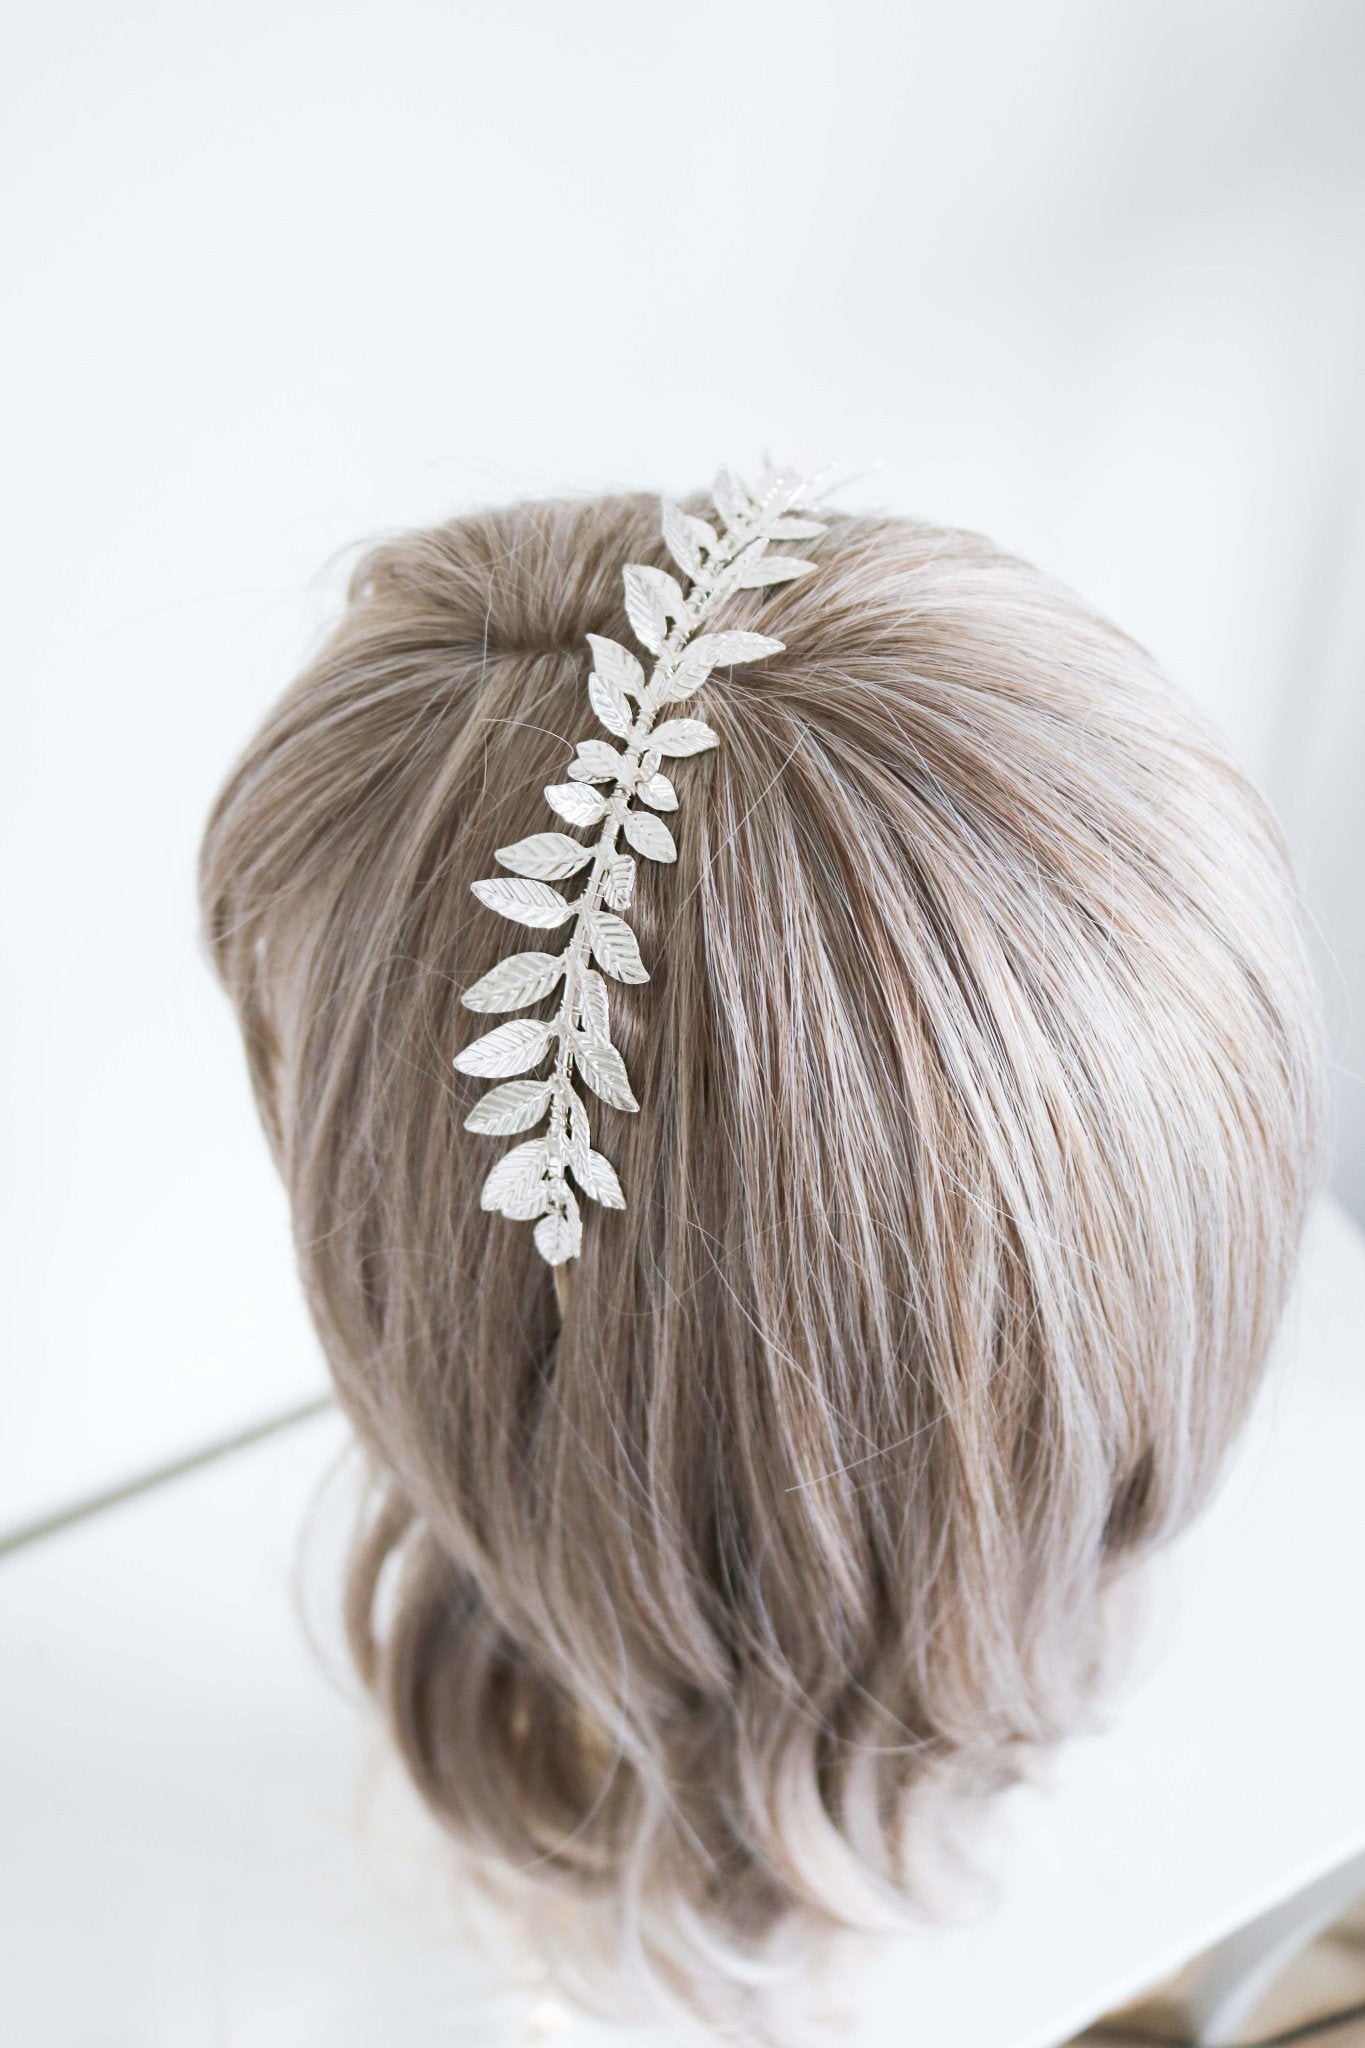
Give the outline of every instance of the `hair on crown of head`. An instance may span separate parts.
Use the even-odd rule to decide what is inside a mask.
[[[826,529],[807,516],[817,480],[788,469],[769,469],[752,488],[723,468],[713,486],[717,526],[662,501],[662,535],[680,574],[633,563],[623,569],[626,612],[635,637],[653,658],[651,673],[626,646],[592,633],[588,698],[597,720],[622,746],[594,737],[579,742],[565,781],[545,787],[546,801],[566,824],[597,835],[589,841],[552,828],[496,849],[494,858],[510,873],[473,882],[473,892],[489,909],[537,930],[572,927],[560,952],[520,951],[501,960],[462,994],[468,1009],[489,1014],[524,1009],[560,989],[553,1017],[510,1019],[473,1041],[452,1062],[462,1073],[499,1080],[465,1118],[465,1128],[496,1137],[526,1132],[548,1118],[546,1129],[503,1154],[483,1181],[481,1205],[514,1220],[533,1222],[535,1246],[553,1267],[578,1255],[583,1237],[578,1192],[609,1208],[626,1206],[615,1168],[592,1146],[587,1105],[576,1081],[618,1110],[638,1110],[620,1053],[611,1042],[607,979],[639,984],[650,979],[625,913],[632,901],[637,856],[674,862],[677,847],[661,814],[677,808],[676,792],[661,764],[715,747],[718,735],[703,721],[683,714],[655,722],[661,710],[688,701],[714,670],[780,653],[784,643],[751,630],[705,630],[735,592],[780,584],[808,574],[815,565],[799,556],[767,553],[769,542],[809,540]],[[573,899],[551,885],[581,873],[584,885]],[[535,1073],[549,1055],[550,1072]]]

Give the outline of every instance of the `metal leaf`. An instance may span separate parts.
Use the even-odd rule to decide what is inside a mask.
[[[486,1135],[503,1136],[531,1128],[548,1109],[553,1080],[521,1080],[508,1081],[488,1091],[474,1106],[464,1120],[464,1129]]]
[[[736,630],[700,636],[690,642],[661,694],[663,701],[677,701],[693,693],[718,666],[731,666],[756,660],[784,651],[784,643],[769,636],[751,632]]]
[[[593,848],[556,831],[545,831],[495,850],[495,858],[519,875],[547,880],[561,879],[578,871],[592,859]]]
[[[623,571],[626,610],[632,628],[640,642],[656,654],[661,650],[667,633],[668,619],[680,617],[683,607],[682,591],[675,579],[665,571],[644,565],[628,564]]]
[[[693,515],[684,515],[687,529],[699,547],[708,557],[714,555],[719,547],[719,537],[714,527],[707,521]]]
[[[817,520],[788,516],[766,523],[765,532],[769,538],[794,539],[814,538],[828,530],[826,523]]]
[[[547,1147],[544,1139],[536,1139],[514,1148],[496,1163],[485,1179],[480,1194],[480,1206],[486,1210],[495,1210],[514,1220],[530,1220],[545,1213],[550,1192],[544,1178],[547,1161]]]
[[[732,528],[751,511],[751,499],[747,488],[733,472],[723,467],[718,471],[713,485],[712,496],[720,517],[727,528]]]
[[[582,1229],[580,1212],[566,1186],[563,1191],[572,1206],[545,1216],[535,1227],[534,1240],[537,1249],[549,1264],[557,1266],[578,1255],[581,1249]]]
[[[580,742],[574,760],[570,762],[567,773],[574,781],[615,781],[620,773],[624,762],[624,754],[602,741],[593,739]]]
[[[678,801],[675,789],[670,779],[660,773],[655,773],[649,780],[638,785],[635,793],[638,799],[659,811],[671,811],[677,808]]]
[[[476,1012],[495,1012],[520,1008],[547,995],[564,971],[566,955],[529,951],[508,956],[500,961],[462,995],[464,1006]]]
[[[609,1002],[606,984],[601,975],[591,968],[582,971],[580,987],[580,1016],[584,1030],[591,1036],[603,1042],[609,1042]]]
[[[473,882],[471,888],[480,901],[501,915],[531,927],[552,928],[566,921],[573,913],[573,905],[555,890],[538,881],[520,878],[491,878]]]
[[[651,735],[652,745],[663,755],[676,757],[690,756],[719,744],[717,734],[702,721],[686,718],[667,721],[654,729]]]
[[[797,579],[811,573],[817,565],[803,558],[765,554],[745,566],[738,578],[738,588],[761,588]]]
[[[676,860],[677,850],[672,834],[662,820],[649,811],[629,811],[623,822],[623,831],[630,845],[639,853],[657,861],[671,862]]]
[[[618,910],[629,909],[633,898],[636,869],[636,863],[627,855],[619,855],[612,860],[608,869],[604,892],[604,898],[611,908]]]
[[[690,642],[679,664],[679,669],[698,670],[705,674],[718,665],[737,665],[760,659],[783,651],[783,642],[768,635],[746,630],[734,629],[698,636]]]
[[[642,665],[634,654],[619,643],[604,636],[589,633],[586,638],[592,650],[596,672],[619,687],[628,695],[640,698],[645,687],[645,677]]]
[[[544,1055],[555,1032],[554,1020],[515,1019],[497,1027],[474,1042],[454,1058],[453,1063],[460,1072],[485,1077],[498,1077],[521,1073],[536,1065]]]
[[[571,1048],[575,1065],[587,1083],[597,1095],[613,1106],[623,1110],[636,1111],[640,1107],[631,1090],[624,1063],[615,1047],[580,1033],[571,1040]]]
[[[696,578],[702,569],[702,555],[697,536],[690,529],[687,516],[677,504],[665,498],[661,504],[661,531],[666,544],[675,561],[689,578]]]
[[[586,1167],[591,1151],[590,1126],[586,1106],[571,1086],[568,1090],[567,1136],[570,1165],[576,1176],[582,1178],[582,1169]]]
[[[629,983],[643,983],[650,978],[642,962],[634,932],[622,919],[609,911],[595,910],[584,914],[593,957],[601,968],[616,979]]]
[[[569,822],[580,827],[589,827],[600,821],[606,810],[606,799],[596,790],[580,782],[546,785],[544,794],[551,807]]]
[[[624,1195],[617,1175],[611,1163],[600,1152],[589,1150],[585,1159],[572,1161],[572,1169],[583,1192],[604,1206],[620,1209],[625,1207]]]
[[[631,731],[634,720],[634,714],[623,690],[611,679],[595,671],[589,677],[588,688],[591,705],[600,722],[619,737],[626,738]]]

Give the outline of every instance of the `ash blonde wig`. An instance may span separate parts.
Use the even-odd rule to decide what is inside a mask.
[[[664,561],[654,497],[624,495],[491,509],[376,545],[355,571],[345,618],[251,743],[215,805],[202,852],[202,907],[211,955],[239,1013],[260,1111],[291,1197],[301,1278],[344,1405],[372,1461],[377,1492],[357,1531],[346,1606],[352,1646],[423,1796],[489,1879],[571,1902],[569,1941],[713,2014],[780,1935],[864,1918],[913,1889],[918,1800],[964,1803],[1080,1722],[1096,1687],[1110,1582],[1201,1506],[1257,1383],[1320,1168],[1324,1114],[1320,1020],[1280,836],[1260,796],[1141,649],[1067,591],[980,537],[885,516],[832,516],[809,581],[739,598],[726,621],[780,637],[784,653],[710,679],[696,702],[720,743],[689,775],[674,869],[645,864],[632,917],[652,983],[613,988],[614,1031],[643,1107],[637,1116],[596,1105],[602,1142],[632,1193],[625,1212],[593,1211],[561,1294],[526,1230],[478,1207],[488,1141],[461,1128],[478,1090],[450,1061],[485,1025],[458,996],[516,937],[470,894],[493,849],[543,825],[542,790],[581,731],[588,631],[622,638],[621,565]]]

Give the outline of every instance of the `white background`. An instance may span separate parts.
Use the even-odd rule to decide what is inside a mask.
[[[195,945],[192,861],[204,812],[233,755],[330,616],[349,545],[372,532],[535,491],[698,485],[718,463],[830,457],[856,479],[839,498],[979,527],[1066,577],[1148,644],[1218,718],[1285,816],[1320,936],[1339,1068],[1339,1192],[1365,1219],[1365,811],[1357,792],[1365,762],[1365,9],[1355,0],[1163,0],[884,6],[323,4],[83,5],[12,9],[2,39],[5,680],[5,1175],[0,1527],[52,1508],[291,1403],[322,1384],[322,1367],[294,1292],[285,1209],[256,1130],[233,1028]]]

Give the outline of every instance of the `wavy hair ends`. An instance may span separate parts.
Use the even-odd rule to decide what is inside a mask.
[[[537,1918],[620,2003],[632,1977],[710,2022],[758,2012],[766,1954],[812,1927],[880,1920],[914,1906],[921,1802],[952,1813],[1085,1719],[1098,1682],[1109,1585],[1203,1503],[1259,1378],[1323,1160],[1324,1066],[1320,1015],[1281,839],[1263,800],[1146,654],[1069,592],[979,537],[884,516],[833,516],[807,581],[738,598],[727,622],[776,635],[783,653],[708,681],[697,703],[720,745],[689,769],[674,868],[644,864],[632,917],[652,980],[614,990],[614,1030],[643,1108],[596,1113],[629,1205],[592,1213],[562,1300],[526,1229],[479,1208],[489,1141],[462,1128],[478,1089],[450,1061],[481,1027],[457,994],[508,945],[507,928],[470,893],[493,848],[535,829],[583,720],[587,632],[623,637],[622,564],[663,561],[653,497],[517,503],[384,541],[357,568],[345,617],[245,751],[210,816],[200,872],[207,943],[241,1019],[256,1096],[291,1198],[302,1281],[344,1405],[375,1466],[376,1502],[357,1532],[346,1611],[354,1652],[425,1798],[493,1884],[563,1909]]]

